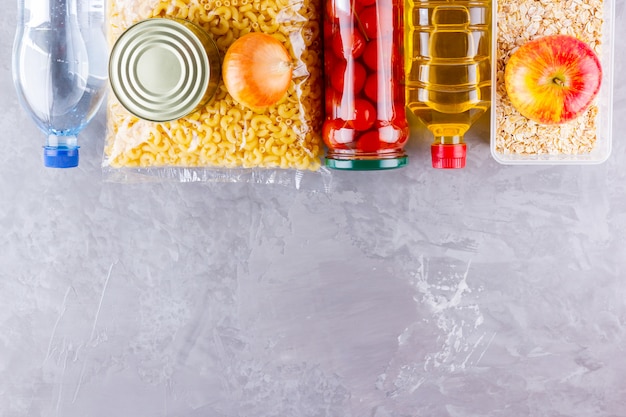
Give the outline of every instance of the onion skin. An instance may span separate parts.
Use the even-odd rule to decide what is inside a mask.
[[[275,104],[283,98],[290,85],[293,70],[292,59],[284,45],[277,39],[267,34],[259,32],[251,32],[237,39],[228,49],[225,55],[222,70],[223,80],[230,95],[241,105],[254,109],[263,109]]]

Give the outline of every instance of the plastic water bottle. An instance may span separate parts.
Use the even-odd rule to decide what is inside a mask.
[[[18,0],[18,23],[13,51],[13,77],[20,103],[47,137],[44,148],[44,164],[48,167],[66,168],[78,166],[78,147],[77,135],[95,115],[103,100],[107,79],[107,47],[104,31],[104,0]]]

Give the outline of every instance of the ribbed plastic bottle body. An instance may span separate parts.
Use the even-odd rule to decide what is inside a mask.
[[[94,116],[100,106],[105,93],[107,77],[107,48],[104,33],[104,0],[18,0],[18,23],[13,52],[13,78],[20,102],[38,126],[48,137],[44,149],[51,148],[77,150],[78,146],[76,136]]]
[[[491,0],[407,0],[406,23],[406,94],[407,106],[426,126],[434,134],[433,149],[433,165],[437,165],[435,161],[443,162],[443,168],[456,168],[464,166],[464,135],[470,127],[490,106],[491,78]],[[443,161],[434,154],[449,153],[459,160]],[[457,146],[457,151],[446,150],[446,145]],[[459,149],[463,146],[462,159]]]
[[[403,80],[404,75],[402,51],[404,38],[403,19],[403,0],[326,0],[324,17],[326,118],[323,129],[323,137],[328,149],[326,161],[328,166],[341,169],[383,169],[401,167],[406,163],[406,156],[403,149],[408,137]]]

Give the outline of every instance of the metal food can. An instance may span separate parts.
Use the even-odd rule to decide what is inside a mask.
[[[142,119],[157,122],[171,121],[185,116],[199,109],[211,99],[217,90],[220,74],[220,56],[216,45],[207,32],[189,21],[170,18],[151,18],[137,23],[127,29],[116,41],[111,52],[109,64],[109,76],[112,90],[122,106],[134,115]]]

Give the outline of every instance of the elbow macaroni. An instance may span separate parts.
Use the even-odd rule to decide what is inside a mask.
[[[124,30],[137,21],[152,17],[172,17],[190,20],[206,30],[216,42],[223,57],[231,43],[244,34],[253,31],[263,31],[284,42],[294,59],[294,78],[286,96],[275,105],[263,111],[253,111],[236,103],[222,84],[211,101],[200,110],[176,121],[159,123],[138,119],[127,112],[110,93],[107,109],[107,138],[105,151],[106,163],[112,167],[235,167],[250,168],[259,167],[310,170],[319,170],[323,148],[321,137],[322,114],[321,110],[322,70],[319,24],[318,0],[199,0],[110,0],[109,5],[108,34],[111,45]]]

